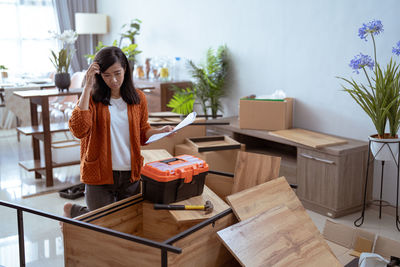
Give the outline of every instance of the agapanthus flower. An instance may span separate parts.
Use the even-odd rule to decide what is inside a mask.
[[[357,70],[364,68],[364,67],[368,67],[372,70],[374,66],[374,62],[371,57],[367,55],[363,55],[361,52],[360,54],[355,56],[354,59],[351,60],[349,66],[354,69],[354,73],[355,71],[358,75],[359,73],[359,71]]]
[[[378,35],[379,33],[383,32],[383,26],[380,20],[374,20],[370,22],[369,21],[366,25],[365,22],[361,28],[359,28],[359,32],[358,34],[360,38],[365,40],[366,41],[367,41],[366,36],[367,38],[368,34]]]
[[[393,47],[392,52],[393,54],[400,55],[400,40],[398,43],[397,41],[396,47]]]

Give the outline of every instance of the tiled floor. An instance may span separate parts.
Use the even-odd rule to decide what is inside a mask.
[[[30,158],[32,154],[30,142],[30,137],[21,136],[21,140],[18,144],[15,131],[5,130],[0,130],[0,199],[6,201],[19,204],[61,216],[63,204],[67,201],[55,193],[42,192],[45,188],[42,181],[35,180],[32,173],[27,172],[18,166],[18,161]],[[26,262],[27,266],[53,267],[64,266],[63,255],[63,244],[61,232],[58,222],[33,215],[24,213],[25,244]],[[17,226],[17,216],[15,211],[5,207],[0,207],[0,266],[10,267],[19,265]],[[366,213],[365,223],[361,228],[369,231],[400,241],[400,232],[396,231],[394,217],[386,214],[379,220],[377,211],[370,209]],[[70,167],[55,169],[55,175],[62,181],[74,183],[79,175],[79,167]],[[322,230],[327,217],[308,210],[310,216],[318,228]],[[353,221],[360,216],[360,212],[333,220],[353,227]],[[81,198],[74,202],[82,205],[85,200]],[[26,197],[33,194],[34,196]]]

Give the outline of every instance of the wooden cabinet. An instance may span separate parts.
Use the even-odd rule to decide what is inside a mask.
[[[298,186],[297,195],[302,201],[305,207],[319,212],[331,217],[335,217],[350,213],[360,209],[362,204],[368,150],[349,153],[344,153],[341,155],[335,156],[317,151],[313,149],[298,148],[297,159],[297,176]],[[369,200],[371,197],[371,190],[369,190]]]
[[[227,134],[231,136],[236,140],[246,145],[246,151],[266,154],[281,157],[280,176],[285,176],[289,183],[298,185],[296,192],[304,207],[330,217],[337,217],[354,212],[362,209],[364,186],[366,173],[368,150],[368,143],[356,140],[342,138],[347,140],[346,144],[325,147],[317,149],[309,147],[272,135],[267,131],[243,129],[239,128],[237,117],[232,117],[214,120],[221,122],[230,122],[230,125],[217,125],[207,126],[207,134],[211,135],[216,134]],[[372,165],[370,171],[367,199],[370,200],[372,195]]]
[[[141,90],[145,93],[148,103],[148,111],[150,112],[171,111],[171,108],[168,108],[167,106],[174,93],[173,89],[171,91],[172,86],[176,86],[182,88],[192,87],[192,83],[189,81],[169,81],[147,80],[138,79],[134,81],[134,83],[136,88]]]

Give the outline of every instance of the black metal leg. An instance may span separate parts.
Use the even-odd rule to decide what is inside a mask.
[[[25,259],[24,239],[23,218],[22,210],[17,210],[18,231],[19,245],[19,251],[20,265],[21,267],[25,267],[26,266]]]
[[[383,184],[384,169],[384,165],[385,161],[382,161],[381,177],[381,182],[380,195],[380,199],[379,203],[380,201],[379,210],[379,219],[381,219],[382,207],[382,200]]]
[[[354,221],[354,225],[357,227],[359,227],[363,224],[364,220],[365,213],[366,199],[368,183],[368,179],[370,160],[370,155],[371,153],[370,148],[371,142],[369,139],[368,150],[368,158],[367,163],[366,176],[364,188],[364,192],[363,207],[361,215],[358,219]],[[360,221],[361,219],[361,223]]]
[[[400,164],[400,142],[399,145],[398,155],[397,168],[397,188],[396,205],[396,226],[397,228],[399,232],[400,230],[400,223],[398,211],[399,192],[399,182]]]
[[[168,257],[167,253],[169,252],[165,251],[167,250],[161,249],[161,263],[162,267],[167,267],[168,265]]]

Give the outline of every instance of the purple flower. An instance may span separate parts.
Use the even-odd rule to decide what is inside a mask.
[[[393,54],[400,55],[400,40],[398,43],[397,41],[396,47],[393,47],[392,52]]]
[[[365,22],[361,28],[359,28],[359,32],[358,34],[360,38],[365,40],[366,41],[367,41],[366,37],[370,34],[377,35],[381,32],[383,32],[383,26],[380,20],[374,20],[370,22],[369,21],[366,25]]]
[[[355,71],[358,75],[359,73],[359,71],[357,70],[364,68],[364,67],[368,67],[372,70],[374,66],[374,62],[371,57],[367,55],[363,55],[361,52],[360,54],[355,56],[354,59],[351,60],[349,66],[354,69],[354,73]]]

